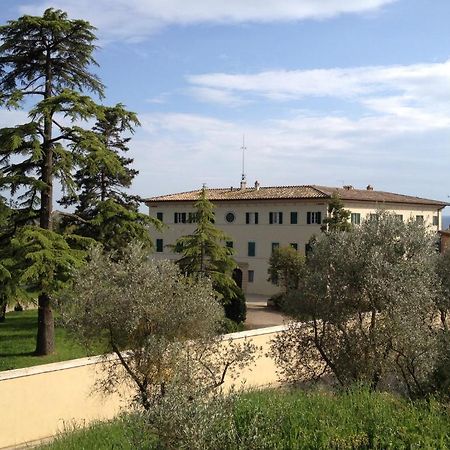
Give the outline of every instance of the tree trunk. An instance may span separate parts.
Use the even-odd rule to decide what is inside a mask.
[[[55,348],[54,341],[54,324],[53,313],[50,304],[50,297],[45,293],[40,293],[38,301],[38,327],[37,340],[35,354],[38,355],[47,355],[53,353]]]
[[[45,184],[41,191],[40,227],[48,230],[52,230],[52,211],[53,189],[53,151],[51,139],[52,139],[52,118],[51,114],[47,114],[44,118],[44,133],[42,146],[43,152],[43,159],[41,169],[41,179]],[[38,328],[35,354],[40,355],[46,355],[54,352],[54,323],[53,314],[50,305],[50,299],[49,294],[45,292],[39,293],[38,308]],[[52,97],[52,84],[51,61],[50,50],[47,54],[46,68],[45,99]]]
[[[6,309],[7,305],[6,301],[3,301],[0,305],[0,323],[4,322],[6,318]]]

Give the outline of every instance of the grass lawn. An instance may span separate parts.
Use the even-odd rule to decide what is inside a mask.
[[[347,393],[309,392],[298,390],[264,390],[240,396],[234,407],[233,420],[235,428],[234,439],[226,439],[218,447],[211,446],[208,439],[203,442],[196,442],[195,448],[230,450],[251,450],[352,449],[450,449],[450,416],[447,407],[434,401],[411,402],[393,395],[356,390]],[[134,422],[131,417],[127,421],[121,418],[102,424],[96,424],[89,428],[59,436],[53,443],[43,447],[47,450],[109,449],[162,448],[155,437],[144,435],[136,441],[140,428],[132,430],[129,424]],[[146,443],[136,446],[137,442]]]
[[[48,356],[34,356],[33,353],[35,349],[37,329],[37,310],[27,310],[20,312],[11,312],[6,314],[6,319],[4,323],[0,323],[0,371],[20,368],[67,360],[88,356],[85,348],[76,342],[63,328],[56,326],[55,332],[56,346],[56,352]]]

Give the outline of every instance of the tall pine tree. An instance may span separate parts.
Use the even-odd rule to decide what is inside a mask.
[[[139,213],[138,209],[140,201],[138,196],[128,194],[126,190],[131,184],[138,171],[130,167],[133,162],[132,158],[127,157],[129,137],[123,137],[125,133],[132,134],[139,122],[135,114],[126,110],[123,105],[119,104],[114,107],[105,108],[103,117],[95,124],[93,131],[102,143],[101,147],[89,147],[82,150],[85,156],[79,163],[79,168],[74,177],[75,186],[74,190],[70,195],[66,195],[60,202],[63,206],[76,206],[74,215],[63,220],[63,227],[83,236],[90,237],[102,243],[106,251],[115,251],[120,255],[121,250],[132,241],[138,240],[145,245],[150,246],[151,242],[149,227],[159,225],[158,221],[145,214]]]
[[[58,261],[49,262],[52,257],[67,263],[67,270],[75,261],[71,248],[64,246],[52,229],[53,188],[55,176],[69,192],[73,188],[72,170],[79,156],[79,146],[88,147],[103,146],[96,134],[79,126],[82,121],[103,116],[103,109],[83,92],[89,92],[103,97],[103,85],[90,69],[96,63],[92,55],[95,48],[94,27],[84,20],[69,20],[66,13],[59,10],[47,9],[42,16],[23,16],[0,27],[0,104],[10,108],[19,108],[38,99],[29,113],[29,122],[12,127],[0,129],[0,189],[9,188],[12,195],[20,193],[21,208],[28,209],[30,215],[38,214],[40,228],[23,230],[15,242],[25,243],[32,256],[18,252],[24,258],[20,265],[24,270],[20,279],[36,282],[40,290],[38,300],[38,327],[36,353],[43,355],[54,351],[54,324],[50,296],[59,283],[40,283],[35,280],[67,272],[58,268]],[[44,257],[39,261],[39,254]],[[53,267],[57,272],[50,272]]]

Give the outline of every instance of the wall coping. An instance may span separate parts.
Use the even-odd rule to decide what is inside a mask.
[[[87,357],[52,363],[23,368],[4,371],[0,371],[0,382],[13,379],[54,372],[76,368],[90,365],[94,365],[105,361],[105,357],[101,356],[90,356],[92,357]],[[229,340],[244,339],[252,337],[265,335],[280,332],[286,330],[286,325],[275,326],[244,331],[227,334],[222,336],[222,340]],[[115,354],[106,355],[106,360],[112,361],[118,358]]]

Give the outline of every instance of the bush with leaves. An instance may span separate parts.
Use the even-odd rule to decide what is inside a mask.
[[[278,286],[282,287],[285,294],[293,290],[297,290],[304,272],[305,262],[305,257],[302,255],[295,249],[289,246],[285,247],[281,247],[274,250],[270,258],[268,272],[270,281]]]
[[[222,386],[227,376],[236,377],[241,369],[253,360],[255,348],[250,342],[238,343],[231,340],[225,340],[217,334],[223,315],[223,309],[217,300],[210,281],[205,278],[195,279],[181,275],[176,265],[168,261],[156,262],[148,258],[148,253],[139,246],[134,245],[126,249],[123,260],[116,261],[114,257],[95,250],[89,263],[80,270],[71,289],[67,291],[61,303],[61,310],[64,323],[87,345],[98,340],[99,333],[105,336],[104,362],[108,375],[100,381],[99,388],[107,392],[115,390],[120,384],[128,382],[136,391],[135,402],[147,411],[153,408],[174,392],[179,393],[181,388],[186,397],[205,396]],[[112,351],[118,359],[113,360],[107,355]]]
[[[329,232],[318,240],[307,260],[306,273],[300,290],[292,294],[287,301],[292,317],[311,316],[310,321],[291,324],[286,332],[279,335],[273,343],[272,351],[280,367],[282,377],[290,381],[320,376],[331,372],[340,385],[347,386],[355,382],[364,382],[375,388],[380,385],[394,382],[393,376],[398,378],[399,387],[412,396],[424,394],[439,357],[439,339],[437,302],[441,294],[435,268],[436,257],[435,238],[423,225],[412,221],[405,223],[386,213],[381,213],[347,232]]]

